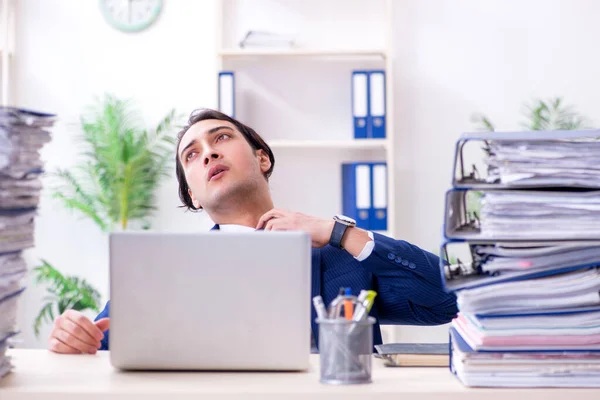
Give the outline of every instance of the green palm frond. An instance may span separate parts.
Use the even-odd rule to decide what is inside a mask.
[[[564,105],[562,98],[558,98],[550,99],[546,101],[540,99],[534,100],[531,104],[525,105],[525,110],[523,114],[525,120],[521,125],[525,128],[531,130],[563,130],[586,129],[589,122],[586,118],[574,111],[571,106]]]
[[[35,319],[34,324],[34,329],[36,336],[39,335],[39,329],[43,323],[52,322],[54,319],[54,315],[59,315],[67,310],[72,309],[80,311],[88,310],[99,311],[100,295],[98,291],[86,281],[76,277],[69,276],[65,276],[45,260],[41,260],[43,264],[33,269],[36,283],[46,285],[46,289],[49,295],[44,298],[46,302]]]
[[[175,141],[171,132],[174,122],[178,117],[173,109],[160,121],[155,129],[150,131],[141,128],[140,119],[136,112],[132,111],[130,103],[108,95],[81,119],[85,147],[82,155],[86,159],[77,169],[77,174],[59,170],[57,176],[64,185],[56,190],[55,197],[61,200],[68,209],[74,210],[90,218],[104,231],[109,231],[119,224],[122,229],[126,229],[130,220],[143,220],[147,225],[148,218],[154,210],[154,192],[161,178],[168,175],[171,169],[169,163],[173,153]]]
[[[70,210],[76,210],[91,218],[103,230],[107,230],[109,223],[107,216],[102,213],[103,208],[99,197],[92,195],[94,189],[84,189],[83,187],[71,172],[63,170],[58,170],[56,176],[62,180],[63,184],[60,188],[56,189],[53,197],[61,201],[66,208]]]
[[[54,317],[53,308],[54,304],[51,302],[45,304],[36,317],[34,321],[34,334],[39,337],[40,329],[43,323],[51,323],[54,321]]]
[[[471,118],[471,122],[476,125],[478,130],[489,131],[491,132],[496,130],[494,126],[489,119],[485,115],[481,114],[474,114]]]

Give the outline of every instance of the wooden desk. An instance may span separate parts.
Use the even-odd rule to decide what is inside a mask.
[[[17,400],[32,399],[47,400],[64,399],[91,400],[112,398],[145,399],[282,399],[286,400],[303,399],[351,399],[370,400],[383,399],[406,400],[410,399],[473,400],[561,399],[600,400],[600,389],[467,389],[445,368],[385,368],[377,358],[373,364],[373,383],[364,385],[330,386],[319,383],[318,356],[313,356],[311,371],[302,373],[234,373],[194,372],[184,373],[162,372],[119,372],[110,365],[108,353],[102,352],[95,356],[81,355],[77,356],[57,355],[44,350],[11,350],[11,354],[16,367],[12,374],[0,381],[0,400]]]

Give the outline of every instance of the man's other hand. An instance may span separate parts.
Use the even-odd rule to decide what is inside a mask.
[[[272,209],[263,215],[258,222],[256,229],[264,228],[265,231],[302,231],[311,235],[312,247],[320,248],[328,244],[330,239],[334,224],[333,219],[326,219],[309,216],[301,213],[278,209]]]
[[[110,322],[109,317],[93,322],[78,311],[72,310],[67,310],[55,320],[54,327],[49,338],[49,350],[57,353],[68,354],[79,354],[84,353],[91,354],[95,354],[101,345],[101,341],[104,336],[103,331],[109,330]]]

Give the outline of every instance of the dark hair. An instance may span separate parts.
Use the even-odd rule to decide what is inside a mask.
[[[177,135],[177,141],[175,151],[176,174],[179,185],[179,196],[184,206],[189,210],[199,210],[194,205],[188,191],[189,188],[178,153],[181,140],[184,135],[192,126],[198,122],[211,119],[225,121],[229,122],[235,126],[239,132],[241,132],[251,147],[255,150],[263,150],[268,156],[271,162],[269,170],[264,173],[264,177],[268,180],[272,173],[274,167],[275,161],[273,153],[271,149],[264,140],[255,130],[233,118],[230,117],[218,111],[209,109],[200,109],[192,112],[190,116],[187,124]]]

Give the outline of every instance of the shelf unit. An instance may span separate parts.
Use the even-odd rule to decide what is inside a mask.
[[[236,73],[236,82],[238,78],[239,65],[245,61],[256,64],[268,64],[276,60],[309,60],[315,63],[342,60],[349,62],[365,60],[377,60],[386,72],[386,139],[354,139],[349,136],[345,139],[287,138],[265,138],[274,151],[282,149],[299,153],[323,149],[338,152],[381,151],[387,164],[388,222],[388,234],[393,236],[396,230],[395,215],[395,189],[394,116],[392,111],[394,107],[393,90],[394,85],[392,52],[392,14],[393,0],[378,0],[374,1],[356,0],[349,2],[338,1],[338,5],[356,5],[364,7],[375,3],[382,8],[380,15],[383,20],[376,21],[385,27],[383,31],[384,41],[373,46],[362,46],[355,48],[351,46],[300,46],[288,48],[238,48],[234,40],[227,41],[225,37],[227,32],[225,21],[230,22],[232,15],[227,14],[237,4],[247,5],[250,1],[240,0],[220,0],[217,9],[217,33],[217,67],[219,71],[233,69]],[[262,0],[255,0],[252,6],[258,9],[262,5],[264,10],[268,8]],[[346,117],[350,119],[350,99],[348,99],[348,113]],[[317,4],[317,0],[308,0],[307,2]],[[229,67],[232,62],[237,64],[234,68]],[[350,86],[350,75],[347,80]],[[319,12],[315,6],[315,13]]]
[[[232,70],[236,73],[236,116],[255,128],[264,121],[257,116],[246,116],[256,121],[247,121],[239,115],[239,110],[245,107],[238,103],[238,73],[251,67],[255,73],[280,62],[284,71],[286,67],[296,67],[295,63],[309,63],[302,73],[314,73],[313,64],[338,66],[347,63],[354,69],[361,69],[361,62],[378,63],[376,69],[384,69],[386,73],[386,139],[353,139],[350,91],[347,87],[347,107],[337,109],[346,111],[338,117],[348,119],[347,134],[324,138],[318,137],[264,137],[275,152],[276,158],[280,154],[293,154],[301,160],[313,160],[336,154],[344,161],[347,156],[365,159],[376,153],[383,154],[383,159],[387,162],[388,230],[380,233],[394,237],[397,228],[395,207],[396,183],[394,140],[394,84],[392,51],[393,47],[392,24],[394,0],[337,0],[338,9],[332,0],[325,3],[314,0],[294,0],[282,3],[268,0],[219,0],[216,19],[217,23],[217,67],[219,71]],[[330,28],[322,14],[339,12],[339,7],[344,8],[342,19],[349,18],[346,8],[355,6],[363,9],[355,14],[355,21],[361,21],[372,7],[380,7],[379,14],[370,20],[373,30],[381,29],[382,42],[371,44],[336,46],[315,39],[312,44],[280,49],[268,48],[238,48],[236,41],[242,33],[235,38],[231,33],[239,30],[244,21],[233,27],[231,20],[250,14],[254,10],[261,10],[261,14],[256,14],[249,19],[266,21],[263,12],[287,6],[296,14],[288,13],[288,18],[311,13],[311,18],[319,18],[320,28],[337,32],[337,28]],[[245,89],[257,97],[245,105],[255,108],[269,99],[260,83],[269,84],[271,80],[265,80]],[[331,171],[317,171],[306,172],[310,178],[307,182],[313,191],[315,179],[334,179]],[[385,341],[393,341],[396,335],[394,327],[382,327]],[[361,41],[354,29],[347,29],[346,33],[354,36],[355,41]],[[303,172],[296,171],[288,172],[291,177],[287,184]],[[341,187],[341,182],[329,182],[328,189]],[[286,103],[288,110],[307,103]],[[346,81],[335,81],[350,86],[351,78],[349,69]],[[286,81],[286,73],[274,76],[272,80],[280,79]],[[339,22],[347,28],[354,23],[349,20]],[[257,129],[261,133],[278,131],[270,127],[263,130]],[[279,89],[275,96],[281,102],[283,89]],[[263,119],[270,114],[254,110],[254,114],[260,114]],[[310,119],[323,123],[322,114]],[[247,8],[241,11],[232,9],[236,4]],[[285,94],[292,98],[296,92],[289,89]],[[308,7],[312,6],[312,10],[304,9],[305,13],[298,12],[298,8]],[[332,77],[341,74],[333,72],[326,76]],[[280,23],[278,27],[286,27],[286,23]],[[314,26],[308,20],[305,25]],[[326,194],[321,197],[336,197]],[[338,206],[341,213],[341,200]],[[252,1],[252,7],[247,5]],[[301,27],[306,31],[306,26]]]
[[[272,149],[285,148],[314,149],[365,149],[377,149],[386,150],[389,146],[389,142],[385,139],[354,139],[350,140],[274,140],[267,142]]]
[[[344,57],[374,57],[382,59],[386,58],[388,53],[383,49],[312,49],[292,48],[290,49],[222,49],[218,52],[218,56],[223,58],[258,57]]]

